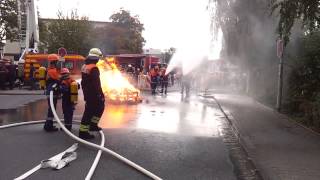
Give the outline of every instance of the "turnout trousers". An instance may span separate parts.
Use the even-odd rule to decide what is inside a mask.
[[[104,102],[105,101],[86,101],[85,105],[85,109],[81,122],[79,131],[82,132],[88,132],[90,128],[90,126],[93,127],[97,126],[103,113],[105,107]]]
[[[48,130],[53,128],[53,120],[54,118],[52,110],[50,104],[50,98],[47,98],[48,105],[48,109],[46,121],[44,126],[45,127],[43,128]],[[56,110],[56,108],[58,99],[55,96],[53,99],[53,103]]]
[[[71,130],[72,126],[73,115],[74,109],[74,104],[68,101],[63,99],[62,102],[62,108],[64,116],[64,123],[66,128],[70,130]]]

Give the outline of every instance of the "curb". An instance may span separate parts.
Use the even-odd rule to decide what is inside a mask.
[[[45,95],[44,91],[19,91],[21,92],[17,91],[0,91],[0,95]]]
[[[45,95],[42,93],[0,93],[0,95]]]
[[[256,171],[257,175],[261,177],[261,179],[270,179],[267,175],[263,175],[262,171],[259,169],[263,169],[261,168],[256,168],[259,167],[252,157],[249,152],[246,145],[244,144],[246,144],[244,140],[242,140],[242,137],[240,132],[233,121],[232,120],[229,116],[224,110],[222,106],[219,102],[214,96],[215,95],[199,95],[205,98],[212,98],[216,103],[223,114],[226,118],[229,124],[234,132],[236,137],[237,137],[239,143],[244,150],[248,157],[248,161],[250,161],[256,169]]]

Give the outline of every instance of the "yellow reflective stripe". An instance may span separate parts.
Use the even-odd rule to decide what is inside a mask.
[[[89,131],[89,125],[85,125],[81,124],[79,130],[80,131]]]
[[[100,119],[99,117],[94,116],[91,118],[91,122],[94,123],[98,123]]]

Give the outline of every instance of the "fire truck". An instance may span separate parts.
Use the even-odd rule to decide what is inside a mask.
[[[47,61],[48,54],[28,54],[23,58],[25,59],[24,63],[20,64],[19,68],[20,69],[18,70],[23,72],[24,79],[28,81],[31,76],[30,71],[31,63],[35,69],[35,75],[32,75],[36,78],[38,78],[38,70],[41,66],[46,67],[48,67],[48,59]],[[62,58],[60,58],[64,60],[58,61],[58,70],[59,70],[63,67],[65,67],[69,69],[71,73],[71,75],[80,75],[81,73],[81,68],[84,63],[85,58],[83,56],[79,55],[67,55]]]

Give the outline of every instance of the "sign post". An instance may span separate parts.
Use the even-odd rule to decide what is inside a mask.
[[[62,47],[58,49],[58,53],[60,57],[59,62],[60,60],[61,68],[60,66],[61,70],[64,66],[63,63],[64,65],[65,60],[64,56],[67,55],[67,50],[64,48]]]
[[[283,83],[283,63],[284,63],[283,59],[284,43],[282,38],[279,38],[277,41],[277,55],[279,59],[279,69],[278,86],[277,99],[276,108],[279,113],[281,110],[282,99]]]

